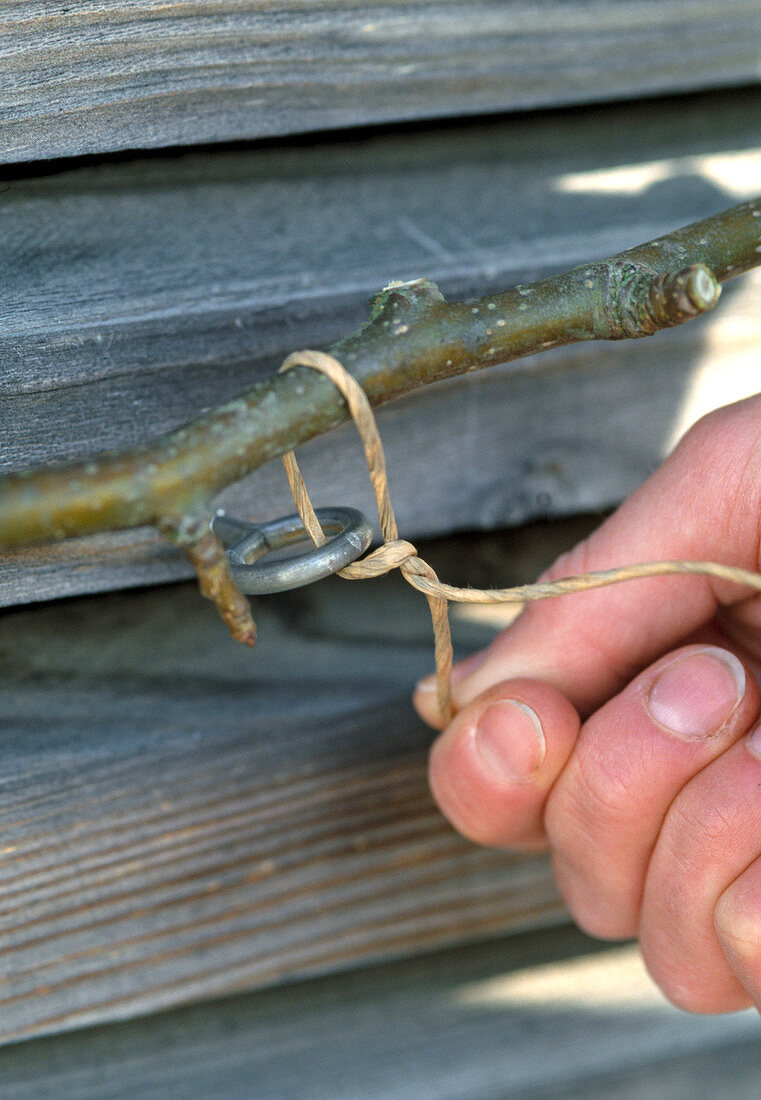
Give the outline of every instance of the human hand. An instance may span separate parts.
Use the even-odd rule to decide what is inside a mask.
[[[457,715],[432,747],[430,784],[441,809],[460,832],[478,843],[528,850],[550,846],[559,888],[580,927],[602,938],[638,937],[647,966],[667,996],[680,1007],[699,1012],[724,1012],[761,1004],[761,732],[757,678],[761,669],[761,597],[739,586],[702,577],[672,577],[643,580],[534,603],[483,652],[456,666],[452,685]],[[761,395],[710,414],[693,427],[662,467],[589,538],[554,564],[542,580],[656,559],[708,559],[758,570],[761,539]],[[435,687],[431,679],[419,685],[414,700],[422,718],[438,728]]]

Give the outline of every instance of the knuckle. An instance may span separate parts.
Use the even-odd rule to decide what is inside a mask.
[[[714,928],[724,951],[730,958],[741,960],[745,966],[757,970],[761,964],[761,915],[754,904],[747,904],[742,892],[731,885],[719,898],[714,911]]]
[[[683,951],[675,951],[673,941],[662,928],[654,941],[646,939],[640,944],[644,963],[651,977],[668,1001],[676,1007],[688,1012],[700,1014],[717,1012],[727,1010],[725,982],[709,969],[696,965],[693,956],[686,956]]]
[[[677,797],[666,817],[663,833],[668,843],[671,857],[686,869],[709,866],[718,848],[731,845],[737,822],[729,806],[706,799],[697,801],[691,797],[688,787],[681,797]]]
[[[589,935],[602,940],[618,940],[635,936],[637,929],[636,915],[631,912],[629,899],[612,896],[603,884],[597,882],[587,866],[581,867],[556,855],[553,862],[559,891],[568,909],[579,928]]]
[[[676,961],[674,950],[650,957],[643,949],[643,956],[648,972],[667,1000],[677,1008],[695,1014],[712,1014],[737,1011],[749,1007],[751,1003],[750,998],[726,965],[720,968],[705,968],[692,960],[688,963]]]
[[[581,930],[588,935],[597,939],[609,941],[616,941],[630,938],[636,934],[636,926],[625,913],[621,913],[599,904],[578,902],[569,908],[575,922]]]
[[[721,1010],[711,993],[701,988],[696,988],[688,975],[680,972],[670,971],[664,973],[652,965],[648,965],[648,969],[654,981],[668,1001],[673,1005],[681,1010],[695,1014],[710,1013]]]
[[[641,814],[636,767],[623,767],[617,758],[603,751],[588,751],[575,759],[572,774],[551,793],[545,815],[545,826],[555,857],[556,878],[565,901],[575,920],[585,932],[602,939],[620,939],[636,935],[642,895],[644,870],[638,863],[638,819]]]
[[[598,846],[602,837],[607,837],[619,827],[636,819],[637,805],[638,769],[622,765],[621,761],[598,745],[576,753],[567,777],[550,793],[545,818],[546,829],[554,847],[561,852],[571,846],[574,850],[582,847],[593,850]]]

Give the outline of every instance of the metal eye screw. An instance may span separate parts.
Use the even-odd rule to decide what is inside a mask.
[[[361,556],[369,547],[372,537],[372,528],[368,519],[356,509],[343,507],[327,507],[316,510],[316,515],[328,540],[322,547],[314,547],[297,514],[264,523],[255,524],[218,511],[211,520],[211,529],[225,544],[234,580],[244,594],[266,594],[288,590],[306,585],[335,573]],[[261,560],[270,552],[296,545],[308,541],[311,549],[283,560],[268,564]]]

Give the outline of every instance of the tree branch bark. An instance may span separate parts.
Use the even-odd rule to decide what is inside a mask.
[[[328,349],[361,383],[372,405],[378,405],[426,384],[554,347],[584,340],[637,338],[676,325],[715,307],[722,282],[761,264],[761,197],[604,260],[472,302],[446,302],[436,285],[424,279],[388,286],[373,299],[369,320],[357,331]],[[346,403],[329,381],[306,368],[297,368],[260,385],[148,445],[59,467],[23,470],[0,478],[0,550],[123,528],[152,525],[187,552],[198,573],[202,592],[215,602],[235,638],[253,645],[255,631],[246,602],[232,582],[221,545],[208,529],[212,497],[266,462],[347,419]]]

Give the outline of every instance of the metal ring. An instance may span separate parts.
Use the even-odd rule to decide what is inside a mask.
[[[327,577],[354,561],[369,547],[372,537],[372,528],[368,519],[355,508],[329,507],[315,510],[324,534],[331,536],[323,546],[314,548],[299,516],[293,515],[260,524],[249,523],[220,511],[212,518],[211,527],[225,545],[234,579],[242,592],[248,594],[267,594],[296,588]],[[259,560],[270,552],[295,545],[306,540],[313,546],[311,550],[268,565]]]

